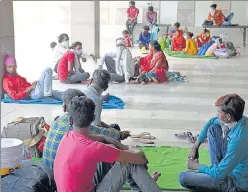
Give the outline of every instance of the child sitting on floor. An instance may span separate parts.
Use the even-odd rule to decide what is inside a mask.
[[[125,40],[126,47],[131,47],[132,45],[132,41],[128,31],[126,30],[125,29],[122,33],[123,37],[124,42]]]
[[[173,39],[172,44],[172,51],[182,51],[186,46],[186,42],[185,37],[184,39],[182,32],[181,34],[180,30],[178,30],[176,31],[176,35]]]
[[[192,55],[196,55],[198,51],[196,43],[192,38],[193,37],[193,33],[189,32],[187,33],[186,48],[184,49],[184,53],[187,54]]]

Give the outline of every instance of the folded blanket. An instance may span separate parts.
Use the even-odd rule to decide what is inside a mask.
[[[5,93],[3,99],[2,97],[2,102],[4,103],[8,103],[25,104],[47,104],[62,105],[63,103],[64,102],[60,101],[50,98],[42,99],[33,100],[29,99],[25,100],[20,100],[16,101],[12,99],[6,94]],[[119,98],[115,96],[110,96],[109,99],[102,104],[103,109],[124,109],[125,103]]]
[[[182,52],[172,51],[169,49],[165,49],[164,51],[168,56],[180,58],[194,58],[209,59],[217,59],[217,57],[213,56],[208,56],[204,55],[198,56],[200,55],[189,55]]]

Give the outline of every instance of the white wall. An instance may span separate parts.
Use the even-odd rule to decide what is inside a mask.
[[[177,20],[177,5],[178,5],[177,1],[161,1],[160,8],[160,23],[163,24],[172,24],[176,22]]]

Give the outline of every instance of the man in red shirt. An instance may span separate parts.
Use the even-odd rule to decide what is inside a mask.
[[[43,72],[39,80],[31,84],[23,77],[20,76],[17,72],[17,67],[15,57],[10,55],[6,55],[5,58],[4,62],[5,66],[5,72],[3,80],[3,88],[4,90],[8,95],[10,97],[14,100],[33,99],[40,99],[48,97],[51,97],[58,100],[62,100],[62,94],[61,92],[52,90],[52,69],[50,68],[46,68]]]
[[[144,153],[137,149],[128,147],[115,140],[104,136],[94,135],[90,135],[89,125],[94,121],[94,115],[95,105],[93,101],[85,96],[80,97],[74,97],[68,107],[69,112],[71,116],[73,124],[73,130],[68,132],[61,140],[55,159],[54,166],[54,175],[58,192],[119,192],[129,176],[136,182],[142,192],[161,192],[155,180],[157,180],[160,174],[155,174],[153,178],[149,175],[144,165],[148,162]],[[114,164],[103,174],[99,175],[97,171],[98,178],[97,182],[94,176],[97,169],[97,164],[102,162],[110,164]],[[114,147],[106,144],[112,144]]]
[[[68,51],[63,55],[58,64],[57,73],[58,71],[58,78],[62,83],[71,84],[80,83],[84,84],[88,84],[90,82],[88,81],[87,81],[90,76],[88,72],[86,72],[82,69],[80,61],[80,57],[83,55],[85,55],[83,51],[82,50],[82,43],[80,42],[76,42],[72,44],[72,50]],[[91,54],[90,56],[95,60],[95,56]]]
[[[135,3],[134,1],[130,1],[129,3],[129,7],[126,12],[127,14],[126,28],[131,35],[133,34],[133,30],[135,26],[137,23],[137,18],[139,13],[139,9],[135,7]]]

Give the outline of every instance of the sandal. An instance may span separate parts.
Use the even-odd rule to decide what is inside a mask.
[[[136,138],[134,139],[140,142],[140,143],[147,144],[154,144],[154,142],[150,139],[144,139]]]
[[[194,137],[192,133],[190,132],[181,132],[183,133],[175,134],[174,135],[175,137],[179,139],[187,139],[189,142],[194,143],[196,142],[196,138],[198,137]]]
[[[157,138],[155,136],[151,136],[151,134],[147,132],[143,132],[137,135],[130,135],[132,136],[130,137],[134,139],[135,138],[138,139],[136,138],[143,139],[148,139],[153,140]]]

